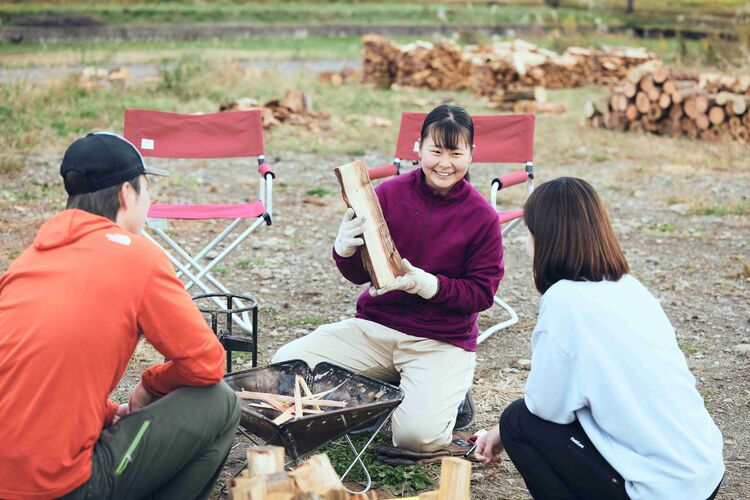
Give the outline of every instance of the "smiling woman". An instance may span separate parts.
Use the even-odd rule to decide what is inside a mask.
[[[312,366],[325,361],[386,381],[399,383],[406,396],[392,416],[393,445],[409,450],[444,455],[467,451],[452,443],[452,431],[467,428],[473,420],[473,402],[469,394],[473,378],[478,331],[476,321],[478,313],[490,307],[504,271],[501,235],[496,213],[483,197],[466,179],[472,155],[474,129],[471,117],[463,108],[442,104],[427,115],[420,136],[422,167],[380,184],[375,190],[395,246],[401,256],[406,273],[382,288],[365,290],[358,299],[356,317],[333,324],[322,325],[313,332],[282,347],[274,356],[274,362],[301,358]],[[343,276],[354,284],[362,284],[371,281],[359,255],[362,241],[363,219],[350,211],[344,216],[333,250],[333,258]]]

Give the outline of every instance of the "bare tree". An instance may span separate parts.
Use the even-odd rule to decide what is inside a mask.
[[[627,7],[626,12],[629,14],[633,13],[634,9],[634,0],[627,0]]]

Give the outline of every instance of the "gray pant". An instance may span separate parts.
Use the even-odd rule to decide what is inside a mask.
[[[176,390],[148,406],[121,419],[118,423],[103,430],[94,448],[91,476],[87,482],[63,497],[71,500],[94,499],[183,499],[206,498],[217,480],[230,450],[240,417],[240,405],[236,395],[224,381],[208,387],[184,387]]]

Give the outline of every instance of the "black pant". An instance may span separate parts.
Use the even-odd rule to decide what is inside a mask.
[[[500,435],[506,451],[523,478],[530,493],[534,499],[557,499],[588,498],[628,499],[623,478],[601,455],[588,438],[577,420],[567,425],[560,425],[542,419],[532,414],[527,408],[523,399],[518,399],[506,408],[500,419]]]
[[[628,499],[623,478],[604,458],[590,441],[577,420],[567,425],[556,424],[537,417],[528,410],[523,399],[518,399],[506,408],[500,419],[500,435],[506,451],[517,469],[523,477],[529,491],[534,499]],[[712,500],[718,492],[720,484],[707,500]]]
[[[140,410],[126,416],[114,425],[104,429],[94,449],[91,476],[88,481],[65,496],[64,500],[111,499],[169,499],[182,500],[207,498],[221,471],[233,441],[240,415],[240,406],[237,396],[224,381],[214,385],[205,387],[182,387]]]

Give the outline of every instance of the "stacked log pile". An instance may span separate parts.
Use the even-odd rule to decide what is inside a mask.
[[[395,85],[439,90],[468,89],[494,100],[502,93],[519,91],[541,86],[552,89],[578,87],[589,83],[608,84],[618,81],[633,67],[655,59],[655,55],[643,49],[606,47],[600,50],[571,47],[562,55],[519,39],[487,45],[476,45],[461,47],[450,41],[436,43],[420,42],[400,47],[392,41],[377,35],[364,36],[364,48],[362,81],[386,88]]]
[[[219,111],[242,111],[254,109],[260,109],[262,113],[262,123],[264,129],[269,129],[282,123],[304,126],[313,131],[324,131],[330,128],[328,121],[330,117],[329,113],[320,111],[316,112],[311,110],[311,99],[308,93],[297,90],[286,90],[283,100],[275,99],[262,104],[254,98],[248,97],[243,97],[221,105]]]
[[[745,142],[750,139],[750,76],[736,78],[724,75],[708,74],[701,75],[695,70],[677,69],[651,63],[634,68],[621,83],[613,89],[611,95],[604,100],[586,103],[584,110],[587,122],[591,126],[623,131],[641,131],[670,136],[685,136],[695,139],[702,138],[712,140],[728,137]]]
[[[396,61],[400,54],[400,49],[397,44],[378,35],[371,34],[363,37],[363,59],[362,82],[372,84],[378,87],[387,88],[395,81],[396,71]]]
[[[356,80],[358,75],[356,70],[347,67],[337,72],[332,72],[328,71],[319,73],[318,80],[322,83],[326,83],[334,86],[338,86]]]

